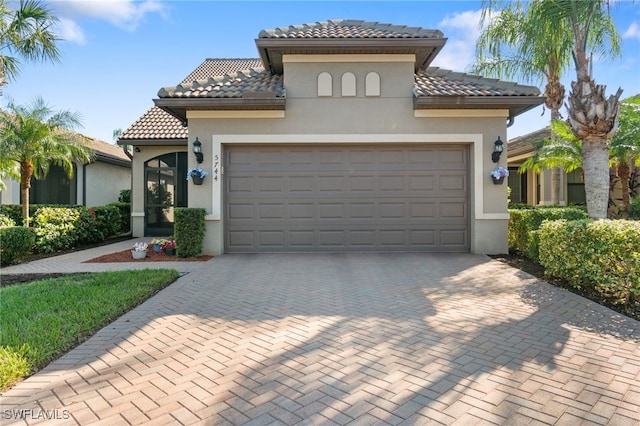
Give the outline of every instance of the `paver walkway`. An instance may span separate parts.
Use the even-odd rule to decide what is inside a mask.
[[[91,339],[0,397],[2,424],[35,424],[34,417],[58,416],[51,424],[205,424],[444,424],[455,425],[496,424],[590,424],[637,425],[640,418],[640,323],[488,258],[469,254],[286,254],[280,255],[222,255],[202,264],[151,299],[98,332]]]

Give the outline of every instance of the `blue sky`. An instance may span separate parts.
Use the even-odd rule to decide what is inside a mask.
[[[449,40],[432,65],[456,71],[466,71],[473,60],[475,43],[479,30],[480,1],[357,1],[353,2],[333,1],[199,1],[53,0],[44,2],[61,19],[56,31],[63,40],[59,45],[62,54],[61,63],[23,63],[22,72],[16,80],[4,87],[0,105],[4,108],[10,98],[19,104],[26,104],[39,95],[56,110],[69,110],[81,113],[83,124],[82,133],[112,143],[113,130],[127,128],[153,105],[152,101],[161,87],[177,84],[206,58],[258,57],[254,41],[260,30],[331,19],[358,19],[441,30]],[[607,94],[613,94],[618,87],[624,88],[623,98],[640,93],[640,2],[617,0],[612,7],[612,13],[623,42],[622,57],[615,60],[595,60],[594,75],[596,82],[607,85]],[[507,130],[510,139],[536,130],[548,124],[549,114],[540,107],[516,118],[515,124]],[[576,73],[568,73],[563,80],[569,93],[570,82]]]

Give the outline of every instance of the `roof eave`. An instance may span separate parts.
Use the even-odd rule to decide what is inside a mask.
[[[96,161],[98,161],[114,165],[125,167],[131,167],[131,160],[110,155],[106,155],[98,152],[96,152]]]
[[[444,96],[422,97],[414,97],[414,109],[488,109],[505,108],[509,110],[509,117],[515,117],[544,103],[544,98],[540,96],[512,96],[493,96],[489,97],[481,96]]]
[[[186,112],[189,110],[285,110],[286,98],[161,98],[153,100],[155,105],[172,115],[185,124],[187,121]]]
[[[447,40],[446,38],[353,38],[312,38],[306,39],[284,38],[259,38],[255,40],[259,54],[266,69],[275,74],[281,74],[283,70],[282,55],[287,54],[416,54],[415,70],[428,67],[433,60],[444,46]]]

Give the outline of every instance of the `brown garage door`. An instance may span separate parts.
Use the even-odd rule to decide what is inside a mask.
[[[445,252],[469,250],[469,151],[466,145],[317,145],[309,146],[287,145],[273,146],[244,145],[225,147],[225,252],[357,251],[418,251]]]

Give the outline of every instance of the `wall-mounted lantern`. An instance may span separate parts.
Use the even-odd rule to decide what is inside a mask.
[[[494,149],[492,153],[492,160],[494,163],[498,163],[500,161],[500,157],[502,153],[504,148],[503,146],[503,142],[498,135],[498,139],[494,142]]]
[[[196,158],[198,164],[203,163],[202,145],[197,136],[196,139],[193,143],[193,152]]]

